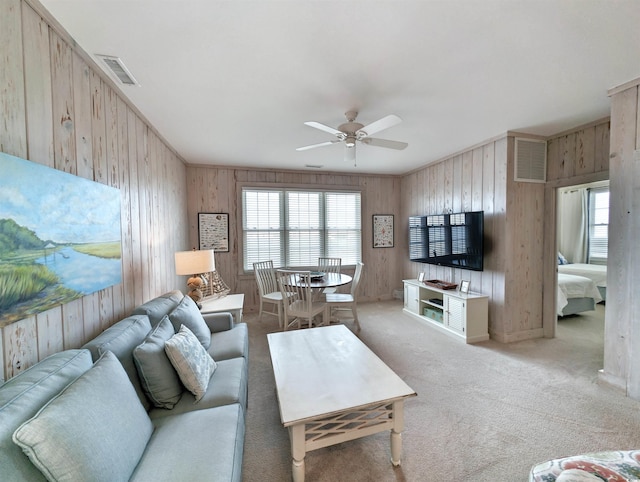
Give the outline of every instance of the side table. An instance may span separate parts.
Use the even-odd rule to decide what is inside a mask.
[[[237,323],[242,322],[242,314],[244,299],[244,294],[230,294],[220,298],[210,299],[205,298],[201,300],[201,313],[205,314],[208,313],[214,313],[227,312],[231,313],[234,318],[234,322]]]

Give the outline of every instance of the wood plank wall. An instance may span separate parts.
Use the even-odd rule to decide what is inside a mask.
[[[640,234],[640,78],[610,92],[612,108],[611,112],[610,185],[609,251],[608,258],[604,365],[602,379],[625,390],[632,399],[640,400],[640,298],[637,293],[640,282],[640,254],[638,250]]]
[[[543,300],[542,293],[543,266],[541,262],[543,258],[544,208],[544,183],[515,182],[515,136],[509,136],[508,144],[506,186],[507,202],[505,225],[504,265],[500,266],[500,271],[504,271],[505,293],[504,306],[505,306],[503,331],[495,336],[498,341],[511,342],[543,336],[542,323]],[[516,137],[527,137],[520,134]]]
[[[555,219],[555,187],[604,179],[608,177],[609,118],[548,138],[548,183],[514,182],[514,137],[527,137],[522,134],[511,133],[428,166],[405,177],[402,190],[402,213],[405,231],[410,215],[470,210],[485,210],[485,269],[481,273],[404,261],[405,277],[415,278],[421,270],[431,277],[458,283],[463,279],[471,279],[471,290],[489,295],[489,329],[491,337],[497,341],[508,342],[553,335],[555,331],[556,262]]]
[[[186,171],[184,163],[135,110],[129,106],[114,84],[47,14],[38,3],[33,5],[23,0],[3,0],[0,4],[0,42],[3,52],[0,62],[0,108],[3,124],[0,134],[0,151],[121,189],[122,227],[123,283],[22,320],[0,329],[0,357],[2,361],[2,377],[6,379],[52,353],[65,349],[78,347],[130,312],[133,307],[154,296],[178,287],[183,280],[174,275],[173,252],[187,248],[188,234],[187,224]]]
[[[400,191],[401,183],[399,177],[298,171],[282,171],[201,166],[189,166],[187,170],[189,241],[191,247],[198,247],[197,212],[218,212],[229,213],[230,249],[228,253],[220,252],[215,254],[216,268],[232,292],[245,294],[244,311],[257,311],[259,305],[257,288],[253,273],[243,273],[240,246],[242,236],[240,223],[242,218],[241,192],[242,186],[295,187],[310,188],[359,190],[362,195],[362,257],[364,268],[360,286],[360,300],[365,301],[392,299],[394,289],[402,289],[402,269],[398,261],[407,250],[407,243],[399,222]],[[395,214],[395,244],[393,248],[372,248],[372,214]]]
[[[399,222],[401,233],[408,233],[408,216],[466,211],[484,211],[485,249],[484,270],[479,272],[412,262],[404,254],[402,260],[404,278],[416,278],[420,272],[424,272],[427,278],[459,283],[464,279],[470,280],[470,290],[489,295],[489,328],[492,338],[502,339],[509,321],[505,316],[505,252],[507,248],[507,158],[510,141],[504,136],[450,157],[405,176],[402,181],[402,193],[401,214]]]
[[[556,213],[557,203],[556,196],[558,188],[609,179],[610,119],[607,117],[562,133],[558,133],[547,140],[547,182],[545,186],[544,203],[543,282],[543,328],[545,337],[554,337],[557,324],[556,306],[557,300],[557,238]]]

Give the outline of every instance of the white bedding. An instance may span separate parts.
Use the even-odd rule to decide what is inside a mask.
[[[558,273],[557,304],[557,311],[558,315],[562,316],[562,311],[568,303],[568,299],[573,298],[585,298],[583,297],[593,298],[595,303],[602,301],[602,298],[596,285],[591,279],[581,276],[562,273]]]
[[[576,263],[569,263],[571,264],[558,265],[558,272],[560,273],[577,275],[586,277],[594,281],[597,287],[607,287],[607,265],[600,265]]]

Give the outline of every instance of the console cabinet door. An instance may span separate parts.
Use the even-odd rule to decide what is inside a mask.
[[[419,300],[419,287],[405,282],[404,287],[404,305],[407,310],[417,314],[419,314],[419,309],[420,305]]]
[[[466,309],[465,305],[466,301],[462,299],[449,296],[444,296],[445,310],[444,308],[445,325],[449,328],[462,334],[465,333],[466,327]]]

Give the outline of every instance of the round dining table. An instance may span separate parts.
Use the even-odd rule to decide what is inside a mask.
[[[352,277],[348,275],[340,273],[324,273],[315,275],[316,272],[311,271],[310,287],[314,290],[345,285],[352,281]],[[299,278],[296,274],[295,279],[295,285],[304,286],[299,284]],[[289,282],[286,284],[294,284]]]
[[[325,273],[315,272],[311,271],[310,286],[312,294],[312,299],[317,300],[320,296],[325,288],[336,287],[348,284],[352,281],[352,277],[348,275],[340,273]],[[296,273],[295,280],[295,285],[297,286],[304,287],[304,284],[300,284],[298,275]],[[290,282],[286,284],[294,284]]]
[[[310,285],[312,289],[322,289],[330,287],[335,287],[345,285],[352,281],[352,277],[348,275],[340,273],[325,273],[324,275],[316,277],[312,276],[310,281]]]

